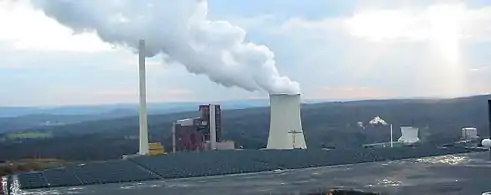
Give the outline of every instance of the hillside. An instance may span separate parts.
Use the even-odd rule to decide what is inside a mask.
[[[393,136],[397,139],[400,135],[399,126],[404,125],[413,125],[421,128],[421,138],[429,143],[439,144],[457,139],[461,134],[460,129],[465,126],[477,127],[480,135],[488,137],[486,100],[491,97],[487,95],[453,99],[413,100],[374,100],[347,102],[337,102],[306,104],[302,106],[302,114],[303,126],[308,146],[315,148],[331,146],[336,147],[358,147],[362,144],[376,142],[389,141],[389,128],[385,126],[368,126],[364,129],[358,126],[358,121],[366,122],[379,115],[388,122],[394,124],[395,131]],[[121,154],[136,152],[137,148],[137,140],[127,138],[138,135],[138,117],[133,116],[115,119],[83,122],[77,124],[45,127],[39,130],[52,132],[55,137],[45,140],[27,140],[20,144],[5,142],[11,150],[7,151],[0,151],[0,160],[12,155],[28,157],[34,155],[53,157],[65,157],[81,159],[93,159],[118,158]],[[239,146],[246,148],[260,148],[265,146],[268,134],[269,120],[269,108],[263,107],[222,111],[224,139],[235,140]],[[150,140],[160,141],[169,147],[171,123],[178,119],[196,116],[198,111],[169,114],[149,115],[149,122]],[[104,151],[97,151],[104,147]],[[1,150],[8,147],[0,147]],[[95,152],[99,154],[90,154]]]
[[[0,133],[36,128],[43,128],[47,126],[57,126],[78,123],[86,121],[92,121],[108,119],[112,119],[133,116],[137,116],[138,112],[138,104],[116,104],[114,105],[84,106],[45,107],[0,107]],[[194,111],[199,104],[204,104],[205,102],[172,102],[168,103],[149,103],[148,108],[149,114],[164,114],[188,111]],[[243,100],[223,101],[218,103],[222,105],[223,109],[237,109],[255,107],[267,106],[269,101],[260,99],[258,100]]]

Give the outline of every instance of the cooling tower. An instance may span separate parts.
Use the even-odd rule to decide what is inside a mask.
[[[139,154],[144,155],[148,154],[149,150],[148,143],[148,134],[147,115],[146,92],[146,82],[145,59],[145,41],[140,39],[139,44],[139,102],[140,106],[139,111]]]
[[[466,128],[462,128],[462,139],[466,140],[471,139],[475,139],[479,138],[477,134],[477,128],[469,127],[464,127]]]
[[[301,122],[300,107],[300,94],[288,95],[290,94],[270,94],[270,127],[268,141],[266,149],[291,149],[298,148],[305,149],[307,148],[304,136]]]
[[[412,144],[416,143],[420,141],[418,137],[419,129],[414,127],[401,127],[401,136],[398,140],[398,142],[400,142],[404,144]]]

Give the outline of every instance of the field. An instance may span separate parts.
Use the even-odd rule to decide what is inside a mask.
[[[42,139],[54,137],[53,136],[51,132],[14,132],[16,133],[11,133],[7,134],[4,138],[6,140],[10,140],[27,139]]]

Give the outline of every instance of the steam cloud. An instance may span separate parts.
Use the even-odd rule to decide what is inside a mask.
[[[374,117],[370,122],[369,120],[369,124],[375,125],[376,124],[388,125],[387,122],[380,117],[378,116]]]
[[[293,94],[300,93],[300,87],[298,83],[291,80],[287,77],[280,75],[275,65],[274,53],[266,46],[243,41],[247,33],[243,29],[226,21],[211,21],[207,19],[208,8],[206,0],[67,0],[31,0],[35,7],[42,10],[49,17],[53,18],[63,25],[70,27],[77,33],[81,33],[89,31],[95,31],[101,39],[108,43],[138,48],[138,39],[146,39],[147,55],[149,57],[162,53],[170,60],[178,62],[186,67],[189,72],[207,75],[213,81],[227,87],[238,87],[251,91],[262,90],[272,93],[284,93]]]

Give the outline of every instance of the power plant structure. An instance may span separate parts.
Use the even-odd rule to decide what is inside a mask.
[[[479,139],[477,128],[471,127],[465,127],[463,128],[462,129],[462,135],[461,139],[464,140],[474,140]]]
[[[307,149],[306,143],[304,135],[301,121],[300,106],[300,94],[270,94],[270,126],[268,140],[266,149]]]
[[[232,141],[224,141],[222,138],[222,130],[221,109],[220,105],[208,104],[208,105],[199,105],[199,115],[198,117],[182,119],[173,123],[172,128],[172,144],[173,152],[182,151],[191,151],[214,150],[228,150],[235,149],[235,143]]]
[[[146,81],[145,58],[146,56],[145,41],[140,39],[139,44],[139,100],[139,155],[146,155],[149,153],[148,134],[147,114],[146,91]]]
[[[397,142],[393,142],[392,137],[392,123],[391,126],[390,124],[391,131],[390,136],[391,134],[391,140],[388,142],[384,142],[367,144],[363,144],[362,147],[367,148],[393,148],[398,147],[411,146],[420,142],[421,141],[419,137],[419,128],[410,126],[404,126],[400,127],[401,131],[401,137],[398,138]]]
[[[401,129],[401,136],[398,140],[398,142],[399,142],[406,145],[411,145],[419,142],[420,140],[418,136],[419,132],[419,128],[407,126],[400,127]]]

